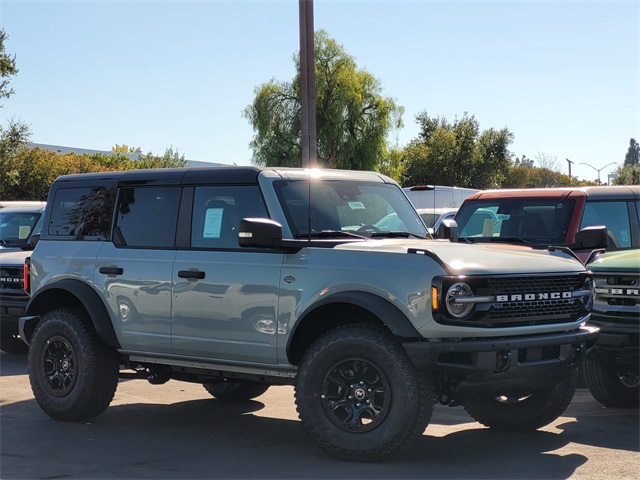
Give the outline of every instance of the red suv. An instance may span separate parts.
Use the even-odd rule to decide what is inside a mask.
[[[549,246],[569,246],[584,262],[592,249],[602,245],[591,236],[589,227],[606,226],[607,236],[604,242],[608,251],[640,247],[640,186],[601,186],[596,187],[575,187],[540,189],[520,189],[488,190],[472,195],[465,200],[455,217],[458,228],[460,241],[471,243],[491,242],[512,243],[527,245],[533,248],[545,248]]]

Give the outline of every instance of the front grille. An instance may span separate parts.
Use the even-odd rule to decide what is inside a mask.
[[[579,289],[583,282],[583,280],[580,275],[568,275],[560,276],[557,275],[553,276],[510,277],[490,277],[485,279],[485,281],[480,283],[479,287],[483,287],[488,289],[493,292],[501,292],[505,294],[530,293],[539,293],[553,291],[573,291]]]
[[[463,319],[456,319],[449,315],[445,307],[434,313],[434,317],[439,323],[490,328],[497,328],[564,323],[573,323],[588,313],[581,298],[553,298],[552,294],[565,294],[583,289],[587,275],[583,274],[551,275],[534,275],[512,276],[468,277],[464,279],[476,296],[496,297],[496,301],[475,304],[473,314]],[[444,277],[439,280],[438,288],[444,295],[453,282],[459,282],[460,278],[448,278]],[[509,298],[504,301],[497,300],[503,296]],[[523,298],[510,298],[513,296],[520,296]]]
[[[14,289],[23,290],[23,267],[0,267],[0,289]]]

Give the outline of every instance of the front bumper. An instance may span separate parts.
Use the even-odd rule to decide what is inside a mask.
[[[494,339],[472,339],[456,341],[429,341],[407,342],[402,345],[417,369],[431,372],[439,376],[457,380],[451,382],[452,392],[458,398],[473,395],[476,390],[490,391],[497,394],[509,391],[524,391],[542,387],[569,376],[595,342],[599,334],[599,328],[586,326],[570,332],[553,333],[540,335]]]
[[[10,331],[16,335],[18,332],[18,324],[19,318],[25,314],[26,308],[29,298],[27,295],[0,295],[0,328],[5,332]]]
[[[610,322],[602,317],[595,321],[590,322],[590,324],[600,329],[600,335],[595,343],[595,347],[589,354],[596,357],[600,363],[617,371],[623,371],[638,374],[640,370],[640,330],[637,323],[636,325]]]

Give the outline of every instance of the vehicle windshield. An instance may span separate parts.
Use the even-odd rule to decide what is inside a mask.
[[[28,244],[31,234],[35,231],[41,216],[41,212],[10,212],[3,209],[0,212],[0,248],[16,247]]]
[[[475,242],[499,241],[518,242],[526,244],[544,244],[563,243],[576,201],[569,199],[561,199],[529,198],[525,199],[503,198],[497,198],[468,202],[463,204],[455,218],[459,231],[459,237],[464,240]]]
[[[387,233],[389,237],[397,236],[400,231],[412,236],[429,237],[426,227],[411,204],[396,185],[375,182],[347,181],[342,179],[338,181],[326,180],[312,181],[310,191],[308,182],[301,180],[284,180],[275,182],[275,187],[294,237],[299,238],[309,235],[314,236],[322,231],[324,237],[329,232],[335,232],[337,236],[343,236],[343,231],[367,237],[374,236],[378,238]],[[309,206],[309,195],[311,195],[311,210]]]

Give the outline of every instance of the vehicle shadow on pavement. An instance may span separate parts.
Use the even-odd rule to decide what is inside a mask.
[[[484,428],[466,428],[441,437],[429,435],[430,426],[424,435],[404,448],[395,458],[382,463],[353,463],[334,459],[318,449],[297,420],[255,416],[265,406],[259,401],[231,404],[211,398],[164,405],[137,403],[111,406],[104,414],[89,422],[58,422],[47,417],[32,400],[3,406],[0,433],[3,478],[321,478],[542,478],[565,479],[588,459],[578,454],[561,455],[550,453],[575,440],[568,435],[545,432],[526,434],[497,433]],[[529,469],[526,465],[535,465],[535,470]]]

